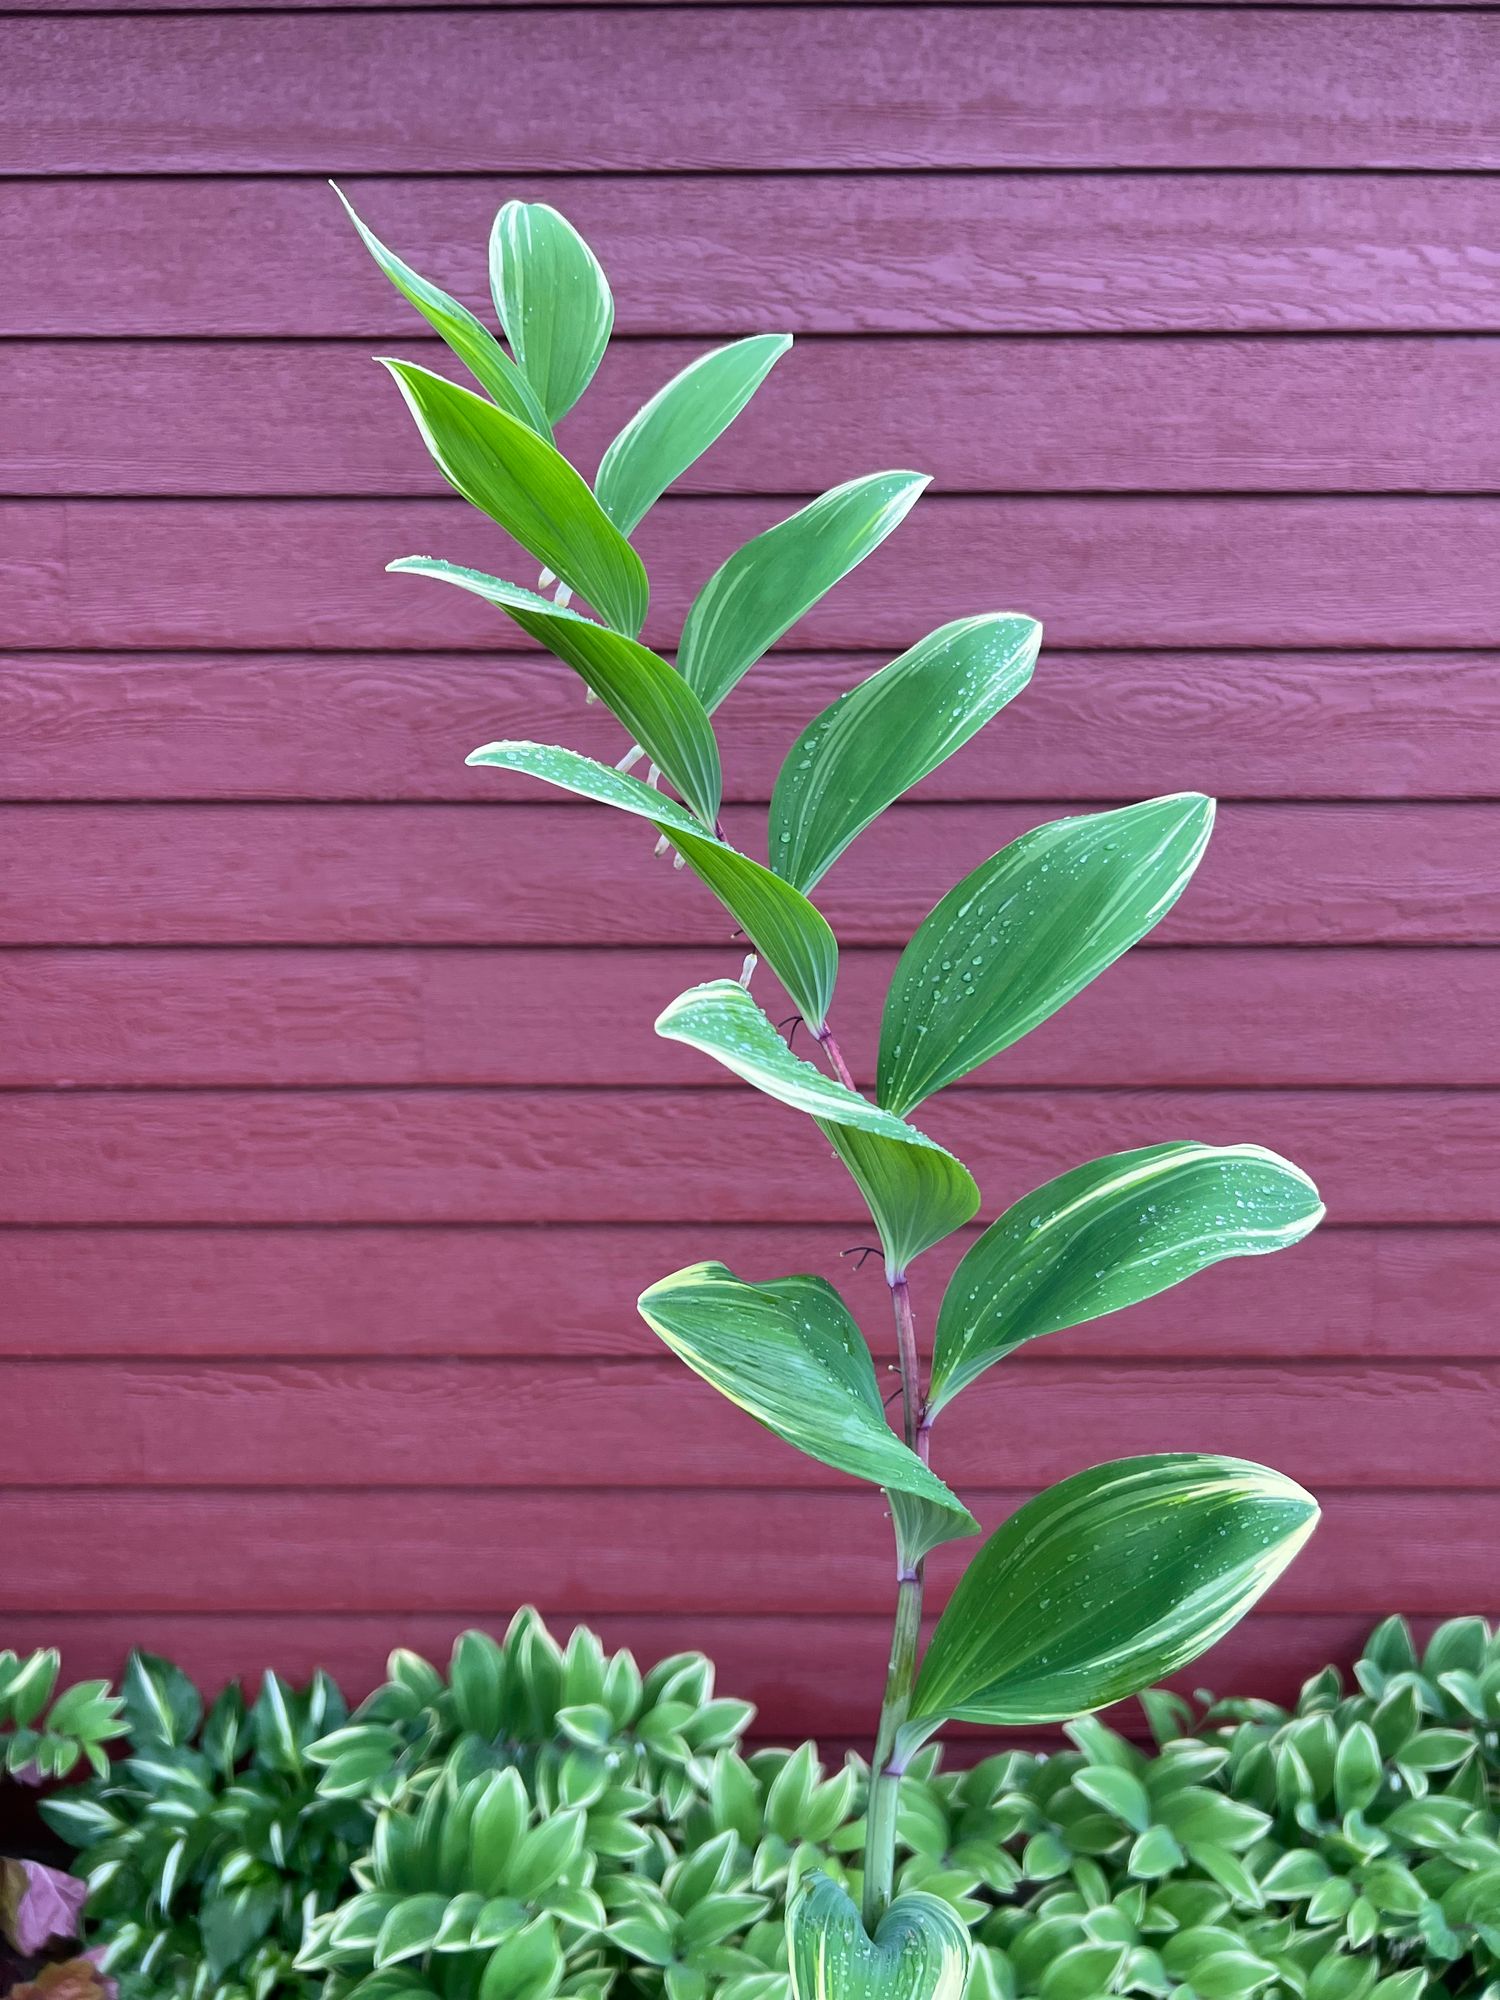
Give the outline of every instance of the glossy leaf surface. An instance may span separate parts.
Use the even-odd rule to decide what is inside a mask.
[[[659,497],[716,441],[745,407],[777,361],[792,346],[791,334],[751,336],[700,357],[674,377],[631,418],[606,450],[594,483],[600,505],[623,534],[629,535]]]
[[[873,1938],[866,1932],[859,1911],[845,1890],[820,1873],[808,1876],[788,1911],[786,1932],[794,2000],[961,2000],[968,1977],[971,1949],[969,1929],[952,1905],[925,1891],[911,1891],[894,1898],[879,1921]]]
[[[696,697],[670,665],[638,641],[554,603],[525,588],[481,572],[429,558],[405,558],[387,566],[394,572],[425,575],[469,591],[504,610],[519,626],[573,668],[611,710],[680,793],[697,817],[712,831],[717,819],[721,787],[720,759],[712,724]]]
[[[410,363],[385,359],[441,472],[464,498],[494,519],[527,550],[590,603],[611,625],[634,637],[645,617],[650,586],[639,557],[604,514],[584,480],[551,444],[503,410],[442,377]]]
[[[921,1741],[944,1718],[1027,1726],[1066,1719],[1134,1694],[1198,1657],[1238,1620],[1288,1564],[1316,1525],[1318,1505],[1303,1489],[1277,1472],[1245,1461],[1194,1454],[1137,1457],[1097,1466],[1051,1487],[1018,1510],[980,1549],[948,1603],[926,1652],[914,1691],[907,1741]]]
[[[1268,1253],[1298,1242],[1325,1213],[1314,1184],[1297,1166],[1262,1148],[1178,1142],[1124,1152],[1089,1162],[1037,1188],[1001,1216],[966,1253],[946,1290],[936,1325],[929,1409],[934,1413],[993,1363],[1031,1339],[1108,1314],[1155,1295],[1222,1259]]]
[[[335,184],[334,190],[375,262],[396,289],[417,309],[498,405],[551,442],[552,432],[545,412],[529,382],[490,331],[466,307],[406,265],[365,224]]]
[[[576,402],[592,378],[608,343],[614,316],[613,298],[601,267],[584,240],[557,210],[544,203],[507,202],[495,217],[490,240],[490,280],[497,313],[520,368],[552,422],[558,422]]]
[[[1040,644],[1041,626],[1020,614],[1002,613],[954,620],[827,707],[794,742],[775,781],[768,820],[771,867],[807,893],[856,836],[895,800],[962,746],[1029,682]]]
[[[979,1209],[979,1191],[969,1171],[953,1155],[935,1146],[919,1150],[874,1131],[824,1123],[822,1129],[861,1191],[879,1232],[888,1279],[906,1271],[914,1259],[967,1223]]]
[[[903,1113],[1017,1041],[1062,1006],[1158,922],[1176,901],[1199,862],[1213,824],[1213,801],[1198,794],[1179,794],[1105,813],[1056,820],[1024,834],[972,872],[935,906],[900,957],[882,1017],[876,1094],[880,1102]]]
[[[760,1285],[744,1283],[720,1263],[703,1263],[681,1270],[648,1289],[637,1304],[648,1325],[695,1372],[790,1445],[819,1462],[928,1503],[944,1524],[932,1540],[907,1552],[914,1562],[939,1541],[978,1531],[972,1515],[892,1430],[886,1418],[870,1352],[839,1294],[821,1278],[802,1275]]]
[[[711,713],[757,660],[837,582],[866,558],[904,518],[928,482],[928,476],[904,471],[876,474],[835,488],[739,548],[708,581],[690,606],[676,664]]]

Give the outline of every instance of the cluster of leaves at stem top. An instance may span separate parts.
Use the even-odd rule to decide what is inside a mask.
[[[739,548],[701,585],[668,660],[646,643],[650,582],[630,537],[655,500],[734,422],[791,342],[761,335],[702,357],[664,386],[609,446],[592,486],[558,448],[555,428],[587,387],[606,350],[614,306],[600,262],[561,216],[545,205],[508,203],[496,219],[490,249],[491,289],[505,343],[356,224],[382,270],[452,348],[483,394],[407,362],[386,363],[442,475],[539,565],[536,587],[422,556],[390,565],[476,594],[569,666],[621,723],[621,757],[614,767],[562,746],[492,742],[468,761],[528,775],[647,821],[724,906],[753,951],[739,980],[713,979],[666,1005],[656,1026],[817,1124],[867,1203],[908,1332],[911,1263],[978,1213],[982,1197],[966,1166],[909,1121],[921,1104],[1012,1046],[1097,977],[1171,909],[1205,851],[1214,805],[1192,792],[1040,826],[1004,847],[939,899],[901,956],[885,1002],[871,1096],[857,1089],[830,1027],[838,944],[810,894],[863,830],[1024,690],[1038,660],[1039,625],[1011,610],[961,617],[930,634],[812,718],[790,746],[772,791],[764,861],[729,842],[722,823],[723,769],[714,712],[768,649],[895,530],[928,482],[909,470],[876,472],[828,492]],[[926,1461],[932,1419],[971,1382],[1020,1344],[1145,1299],[1218,1261],[1294,1244],[1323,1214],[1315,1187],[1297,1167],[1235,1136],[1229,1145],[1178,1139],[1078,1166],[1022,1199],[979,1236],[940,1303],[930,1383],[903,1344],[903,1436],[887,1426],[865,1337],[835,1290],[816,1276],[752,1283],[711,1262],[666,1277],[640,1300],[645,1320],[697,1372],[798,1450],[884,1489],[892,1508],[903,1588],[919,1591],[924,1554],[979,1525]],[[985,1544],[938,1625],[914,1681],[903,1667],[888,1686],[878,1753],[888,1783],[947,1718],[1025,1724],[1085,1712],[1137,1690],[1201,1652],[1245,1611],[1307,1538],[1318,1510],[1295,1483],[1264,1467],[1192,1453],[1099,1465],[1036,1497]],[[963,1985],[963,1950],[921,1901],[887,1911],[888,1851],[867,1872],[863,1927],[830,1886],[802,1906],[799,1989],[869,1995],[911,1979],[925,1996]],[[833,1071],[794,1056],[748,989],[757,958],[777,976]],[[872,1814],[872,1840],[889,1850],[891,1813]]]

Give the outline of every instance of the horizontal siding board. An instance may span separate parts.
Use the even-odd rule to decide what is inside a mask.
[[[3,1477],[12,1485],[399,1489],[489,1487],[516,1489],[523,1536],[530,1490],[603,1486],[648,1489],[653,1510],[672,1504],[655,1489],[853,1490],[850,1479],[788,1449],[670,1357],[618,1363],[423,1359],[412,1360],[0,1362],[0,1391],[12,1428]],[[1207,1358],[1185,1364],[1122,1362],[1109,1357],[1108,1329],[1095,1329],[1094,1357],[1061,1362],[1021,1355],[972,1386],[933,1432],[934,1463],[958,1490],[994,1483],[999,1463],[1010,1485],[1037,1488],[1109,1458],[1193,1447],[1275,1464],[1313,1490],[1486,1487],[1500,1455],[1500,1364],[1251,1364]],[[716,1546],[753,1507],[728,1497],[714,1503],[722,1526],[706,1538]],[[862,1288],[868,1313],[886,1315],[873,1285]],[[873,1563],[870,1588],[883,1603],[886,1579]],[[1257,1275],[1246,1268],[1239,1282],[1253,1296]],[[1191,1294],[1180,1295],[1178,1312],[1196,1312]],[[660,1351],[643,1327],[638,1349]]]
[[[684,476],[682,491],[784,493],[790,480],[821,489],[916,451],[945,491],[1494,491],[1500,459],[1500,339],[957,339],[813,340],[779,364],[746,416]],[[4,356],[14,412],[0,443],[0,491],[34,495],[419,496],[432,492],[432,464],[358,343],[17,342]],[[591,472],[616,431],[657,387],[703,349],[702,342],[618,342],[564,433],[569,456]],[[400,343],[392,352],[440,369],[453,367],[439,343]]]
[[[868,332],[1372,331],[1500,332],[1500,270],[1490,185],[1480,177],[1378,175],[925,175],[575,178],[390,179],[350,182],[347,192],[377,231],[428,276],[485,313],[484,244],[493,214],[504,199],[559,200],[601,255],[616,293],[622,333],[730,336],[761,330]],[[8,183],[0,210],[0,247],[10,279],[0,303],[0,334],[80,336],[162,335],[411,336],[421,325],[371,263],[323,181],[115,177]]]
[[[493,800],[496,774],[461,762],[470,747],[500,737],[563,740],[597,757],[618,755],[619,728],[600,706],[585,707],[576,676],[544,656],[271,654],[194,656],[66,653],[0,657],[0,796],[15,799],[206,799]],[[1189,781],[1228,798],[1467,798],[1496,792],[1495,740],[1500,730],[1500,653],[1070,653],[1047,645],[1034,680],[1003,716],[922,783],[915,795],[926,800],[1095,799],[1105,783],[1125,797],[1169,793]],[[766,801],[787,748],[812,716],[889,657],[776,653],[762,662],[720,710],[727,799]]]
[[[36,950],[0,955],[0,1087],[630,1084],[688,1088],[715,1078],[691,1053],[646,1031],[661,1006],[704,974],[703,952],[578,948],[571,950]],[[1261,1085],[1500,1084],[1500,951],[1159,950],[1134,954],[981,1074],[990,1082],[1070,1085]],[[864,1086],[869,1084],[879,1016],[895,953],[844,953],[838,1007],[840,1033]],[[1170,1023],[1170,1032],[1144,1039],[1142,1020]]]
[[[7,77],[0,91],[11,172],[491,172],[498,158],[520,172],[992,167],[1397,167],[1483,169],[1500,164],[1500,129],[1489,84],[1500,49],[1500,26],[1486,15],[1371,13],[1355,29],[1336,13],[932,7],[712,8],[688,16],[577,9],[562,34],[550,11],[441,15],[167,16],[17,22],[7,30]],[[559,121],[558,103],[574,103],[580,115]]]
[[[459,1491],[379,1492],[8,1491],[3,1498],[14,1545],[0,1581],[0,1608],[60,1611],[443,1611],[457,1605],[503,1617],[521,1600],[563,1605],[582,1613],[890,1613],[890,1532],[878,1493],[651,1493],[605,1487],[574,1494]],[[1402,1491],[1330,1494],[1318,1533],[1267,1598],[1268,1607],[1287,1613],[1445,1612],[1493,1602],[1500,1583],[1500,1495]],[[985,1526],[993,1526],[1027,1496],[1021,1490],[970,1495]],[[935,1599],[943,1597],[968,1552],[954,1544],[934,1554]],[[879,1683],[861,1676],[865,1700]],[[797,1628],[781,1634],[789,1653]]]
[[[0,1222],[667,1222],[696,1211],[731,1222],[806,1220],[846,1223],[859,1241],[859,1198],[812,1127],[749,1092],[704,1088],[690,1092],[524,1091],[19,1093],[0,1098]],[[1314,1176],[1341,1222],[1500,1222],[1500,1094],[1477,1091],[1040,1092],[967,1090],[928,1106],[923,1125],[971,1166],[992,1214],[1039,1180],[1095,1155],[1184,1135],[1220,1142],[1259,1141],[1297,1160]]]
[[[903,647],[953,616],[1018,607],[1043,620],[1054,645],[1096,647],[1481,647],[1493,645],[1500,622],[1500,497],[976,497],[928,496],[895,537],[800,621],[797,642],[820,648]],[[522,636],[510,620],[472,596],[418,577],[383,574],[393,557],[431,553],[528,581],[536,566],[476,510],[455,499],[387,501],[14,501],[0,504],[7,590],[0,613],[0,646],[11,648],[515,648]],[[653,645],[675,645],[688,607],[707,575],[745,541],[794,510],[788,501],[687,498],[661,502],[636,537],[655,587],[644,635]]]
[[[19,862],[0,887],[0,939],[9,944],[222,943],[694,945],[705,975],[738,970],[742,953],[720,908],[694,880],[652,859],[650,831],[600,807],[510,804],[492,806],[22,805],[0,808],[0,845]],[[1192,885],[1152,937],[1161,943],[1228,944],[1500,943],[1500,886],[1493,863],[1498,815],[1492,805],[1231,805],[1220,809],[1213,839]],[[1036,806],[899,806],[869,830],[819,889],[819,902],[845,946],[904,944],[941,893],[1004,844],[1059,810]],[[731,813],[729,834],[753,851],[757,822]],[[496,794],[516,800],[523,787],[496,774]]]

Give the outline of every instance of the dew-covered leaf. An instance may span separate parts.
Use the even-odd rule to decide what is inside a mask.
[[[871,1938],[849,1893],[822,1873],[808,1873],[788,1910],[787,1935],[793,2000],[962,2000],[968,1976],[972,1949],[967,1924],[949,1903],[921,1889],[902,1893],[889,1904]]]
[[[553,424],[571,409],[592,379],[609,340],[614,314],[613,298],[602,268],[584,240],[558,211],[546,204],[511,201],[502,206],[492,226],[489,251],[491,291],[499,318],[520,368]]]

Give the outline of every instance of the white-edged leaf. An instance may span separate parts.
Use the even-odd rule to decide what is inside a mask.
[[[492,227],[489,252],[491,290],[497,313],[520,368],[553,424],[572,408],[592,378],[609,340],[615,310],[607,280],[594,254],[566,218],[548,204],[511,201],[500,209]]]
[[[972,1951],[968,1926],[952,1905],[925,1891],[909,1891],[893,1899],[878,1922],[873,1939],[867,1934],[859,1911],[846,1891],[821,1873],[807,1873],[787,1911],[787,1941],[793,2000],[963,2000]]]

